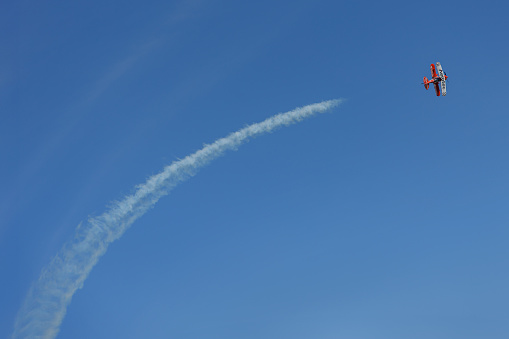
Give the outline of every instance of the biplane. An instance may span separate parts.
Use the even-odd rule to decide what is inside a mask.
[[[430,84],[433,83],[435,90],[436,95],[440,97],[440,91],[444,97],[446,94],[446,81],[448,77],[443,70],[440,62],[436,62],[436,69],[434,64],[430,64],[431,75],[432,73],[432,79],[430,80],[426,77],[423,78],[423,83],[426,90],[429,89]],[[438,75],[437,73],[438,70]]]

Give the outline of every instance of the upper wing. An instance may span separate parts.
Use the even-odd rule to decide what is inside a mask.
[[[446,81],[444,73],[441,66],[440,62],[437,62],[437,68],[439,76],[441,79],[441,84],[442,96],[445,96],[446,94]]]

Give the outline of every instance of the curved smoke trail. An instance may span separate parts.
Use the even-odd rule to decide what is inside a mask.
[[[302,107],[289,112],[275,115],[262,122],[253,124],[205,146],[200,150],[168,166],[161,172],[148,178],[146,182],[136,187],[135,193],[116,203],[102,215],[89,219],[86,224],[78,227],[75,237],[65,245],[42,272],[39,278],[30,289],[16,319],[13,338],[55,338],[68,306],[76,290],[82,287],[85,280],[98,260],[106,251],[110,243],[122,236],[132,223],[154,205],[162,196],[166,195],[178,184],[193,176],[199,169],[229,150],[234,150],[243,143],[255,136],[272,131],[281,126],[293,124],[313,115],[324,112],[340,104],[343,99],[322,102]]]

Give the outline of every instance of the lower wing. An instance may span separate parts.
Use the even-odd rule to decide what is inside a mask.
[[[439,83],[435,82],[434,85],[435,91],[437,96],[440,96],[440,90]]]

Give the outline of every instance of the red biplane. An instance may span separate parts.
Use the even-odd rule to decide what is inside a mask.
[[[447,95],[446,94],[446,81],[448,77],[442,69],[440,62],[436,62],[436,69],[434,64],[431,64],[430,67],[432,78],[433,79],[429,80],[425,76],[423,79],[423,83],[426,90],[429,89],[429,84],[433,82],[435,90],[437,96],[440,96],[440,88],[443,96]],[[436,71],[437,70],[438,72],[438,76]]]

